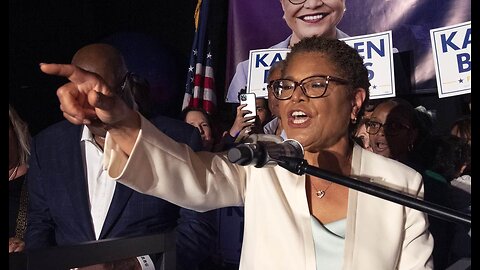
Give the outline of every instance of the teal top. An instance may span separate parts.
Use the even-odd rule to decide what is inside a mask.
[[[313,216],[311,216],[311,220],[316,256],[316,270],[338,270],[342,269],[343,263],[345,233],[346,223],[346,219],[343,219],[333,222],[324,225]]]

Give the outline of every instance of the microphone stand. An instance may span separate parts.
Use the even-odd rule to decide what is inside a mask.
[[[301,158],[281,156],[277,161],[277,164],[286,169],[298,175],[302,175],[306,173],[310,175],[322,178],[362,192],[406,206],[413,208],[434,216],[459,223],[465,223],[471,226],[471,216],[456,210],[452,209],[426,201],[422,200],[400,193],[396,192],[374,184],[340,175],[309,165],[307,161]]]

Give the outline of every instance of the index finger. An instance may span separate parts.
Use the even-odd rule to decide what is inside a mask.
[[[72,82],[78,86],[78,90],[86,93],[91,90],[94,90],[108,96],[111,96],[111,92],[107,86],[103,79],[96,74],[82,69],[74,65],[70,64],[51,64],[41,63],[40,68],[45,74],[60,76],[65,77]]]
[[[51,64],[41,63],[40,65],[40,69],[45,73],[50,75],[54,75],[66,77],[70,77],[75,71],[76,66],[69,64]]]

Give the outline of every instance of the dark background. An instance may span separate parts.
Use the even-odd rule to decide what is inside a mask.
[[[157,74],[139,74],[161,86],[156,95],[159,111],[175,118],[180,112],[183,98],[186,75],[194,33],[194,13],[197,0],[73,0],[9,0],[9,100],[23,119],[28,122],[33,136],[48,125],[63,119],[55,92],[58,86],[66,82],[65,79],[46,75],[40,72],[39,63],[69,63],[76,50],[87,44],[101,41],[113,43],[122,49],[130,69],[138,73],[152,71]],[[228,0],[211,0],[211,11],[209,32],[212,37],[213,50],[216,55],[214,62],[215,76],[220,110],[222,110],[224,76],[223,72],[225,64],[226,24]]]

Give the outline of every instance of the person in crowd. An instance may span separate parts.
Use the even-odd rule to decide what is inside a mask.
[[[471,115],[466,115],[460,117],[453,122],[450,128],[450,134],[458,137],[464,139],[471,146]],[[454,186],[467,192],[471,194],[471,163],[469,162],[466,166],[462,172],[460,176],[451,181],[452,186]]]
[[[471,141],[471,115],[466,115],[460,117],[452,123],[451,127],[450,128],[450,134],[465,139],[470,145]]]
[[[215,148],[214,152],[225,151],[229,149],[234,146],[234,145],[243,141],[251,134],[263,134],[264,130],[263,127],[271,120],[272,116],[268,106],[268,102],[265,98],[261,97],[255,99],[256,111],[256,116],[245,116],[251,111],[244,109],[248,104],[238,104],[236,111],[236,116],[232,125],[228,131],[224,131],[220,141]]]
[[[284,139],[286,138],[282,128],[280,119],[279,118],[279,100],[275,98],[273,91],[272,85],[273,81],[281,78],[281,72],[285,65],[285,60],[279,60],[272,65],[268,73],[267,78],[268,83],[267,87],[268,95],[268,105],[272,115],[273,119],[264,125],[264,134],[271,134],[283,137]]]
[[[425,165],[425,170],[423,174],[425,188],[425,200],[451,209],[465,211],[469,206],[471,202],[471,195],[450,185],[451,181],[461,175],[466,166],[470,161],[470,147],[466,141],[456,136],[449,135],[447,136],[432,136],[423,147],[429,148],[423,152],[430,153],[430,158]],[[430,224],[429,229],[434,238],[434,243],[433,256],[435,269],[446,269],[451,263],[449,257],[449,252],[451,248],[454,234],[455,225],[453,222],[430,215],[429,220]]]
[[[167,199],[182,206],[202,211],[228,206],[245,206],[245,228],[240,264],[241,270],[276,269],[382,269],[432,269],[433,239],[430,234],[426,215],[420,211],[370,195],[312,175],[297,175],[279,166],[264,167],[244,166],[229,162],[225,153],[195,152],[181,144],[176,143],[156,128],[144,117],[121,102],[102,79],[71,65],[43,64],[39,67],[45,73],[69,78],[70,82],[57,90],[64,116],[75,124],[89,123],[96,117],[108,127],[106,149],[113,154],[105,157],[109,175],[117,181],[147,194]],[[351,135],[363,113],[369,94],[368,72],[356,50],[340,40],[313,36],[295,44],[288,55],[281,79],[273,82],[274,95],[279,101],[280,118],[287,137],[298,141],[303,147],[305,161],[310,165],[341,175],[359,179],[367,178],[380,184],[394,186],[416,198],[423,196],[423,184],[421,175],[404,164],[368,151],[353,142]],[[88,99],[88,105],[81,102]],[[176,177],[168,179],[167,175]]]
[[[453,180],[464,174],[464,171],[471,162],[471,148],[467,141],[458,137],[449,134],[445,136],[434,136],[422,147],[427,148],[424,152],[430,153],[430,158],[425,165],[424,177],[425,181],[425,199],[458,210],[466,212],[471,203],[471,196],[470,192],[463,190],[451,185]],[[449,192],[441,192],[442,188]]]
[[[228,133],[226,130],[218,140],[216,134],[218,134],[217,127],[213,125],[212,117],[202,108],[189,106],[182,110],[181,115],[181,119],[187,123],[197,128],[202,136],[203,148],[204,151],[218,152],[227,150],[235,144],[236,137],[243,131],[244,132],[245,128],[253,126],[254,124],[246,122],[246,119],[252,119],[255,117],[245,117],[245,119],[238,117]],[[244,115],[248,111],[241,111],[240,109],[244,107],[242,104],[239,110],[239,115]]]
[[[422,131],[424,130],[420,124],[415,110],[410,102],[402,98],[396,97],[381,101],[371,113],[369,121],[365,123],[366,127],[366,131],[369,135],[369,143],[372,148],[373,152],[381,155],[401,162],[415,169],[419,172],[422,172],[423,161],[421,162],[415,158],[416,152],[415,146],[420,145],[420,141],[429,137]]]
[[[264,127],[268,122],[272,120],[272,114],[269,107],[268,101],[269,100],[263,97],[257,97],[255,101],[256,105],[256,113],[258,121],[257,123],[258,127],[257,126],[258,132],[256,133],[264,133]]]
[[[28,198],[28,194],[26,185],[26,177],[28,169],[28,160],[30,156],[30,149],[31,137],[27,123],[21,118],[11,104],[9,104],[9,191],[9,253],[23,251],[25,246],[24,235],[26,228],[26,222]]]
[[[176,228],[176,241],[177,269],[196,269],[201,262],[208,257],[213,247],[216,234],[215,213],[200,213],[180,207],[162,199],[140,193],[111,179],[102,167],[102,158],[107,154],[105,142],[106,130],[104,124],[97,119],[83,125],[73,125],[67,121],[62,121],[47,128],[33,138],[28,185],[30,194],[26,240],[28,250],[55,246],[72,245],[90,241],[123,237],[133,237],[166,232]],[[128,79],[129,73],[126,64],[119,50],[107,44],[96,43],[84,46],[76,52],[71,61],[72,65],[95,74],[104,80],[108,88],[112,90],[129,109],[135,110],[146,107],[144,102],[137,103],[132,92],[135,82]],[[201,150],[201,139],[196,129],[181,121],[160,116],[151,119],[157,128],[186,147],[193,150]],[[133,269],[140,266],[144,269],[161,269],[161,254],[149,254],[141,256],[99,265],[107,268],[120,269]],[[166,175],[163,177],[176,181],[182,180],[175,176]]]
[[[212,121],[209,115],[203,108],[191,107],[187,107],[182,110],[182,120],[187,123],[197,128],[201,136],[203,148],[202,150],[209,151],[213,151],[216,143],[215,137],[215,133],[213,129]]]
[[[283,12],[283,17],[287,25],[292,30],[291,34],[284,40],[270,48],[290,48],[300,40],[305,37],[316,35],[339,39],[348,37],[349,36],[337,28],[337,26],[343,17],[346,10],[345,0],[328,0],[324,1],[310,0],[280,0]],[[248,59],[237,64],[236,71],[228,88],[226,100],[228,102],[236,103],[238,93],[241,89],[245,88],[247,84],[248,66]]]
[[[450,182],[455,191],[451,199],[454,208],[467,214],[471,214],[471,159],[463,168],[461,175]],[[448,257],[448,264],[450,265],[463,258],[471,258],[471,230],[470,226],[466,226],[463,224],[455,224],[454,226],[452,239]],[[455,120],[450,127],[450,134],[461,138],[469,144],[469,151],[471,151],[471,115],[464,115]],[[470,110],[470,97],[468,97],[469,112]],[[458,196],[459,193],[464,196]]]

